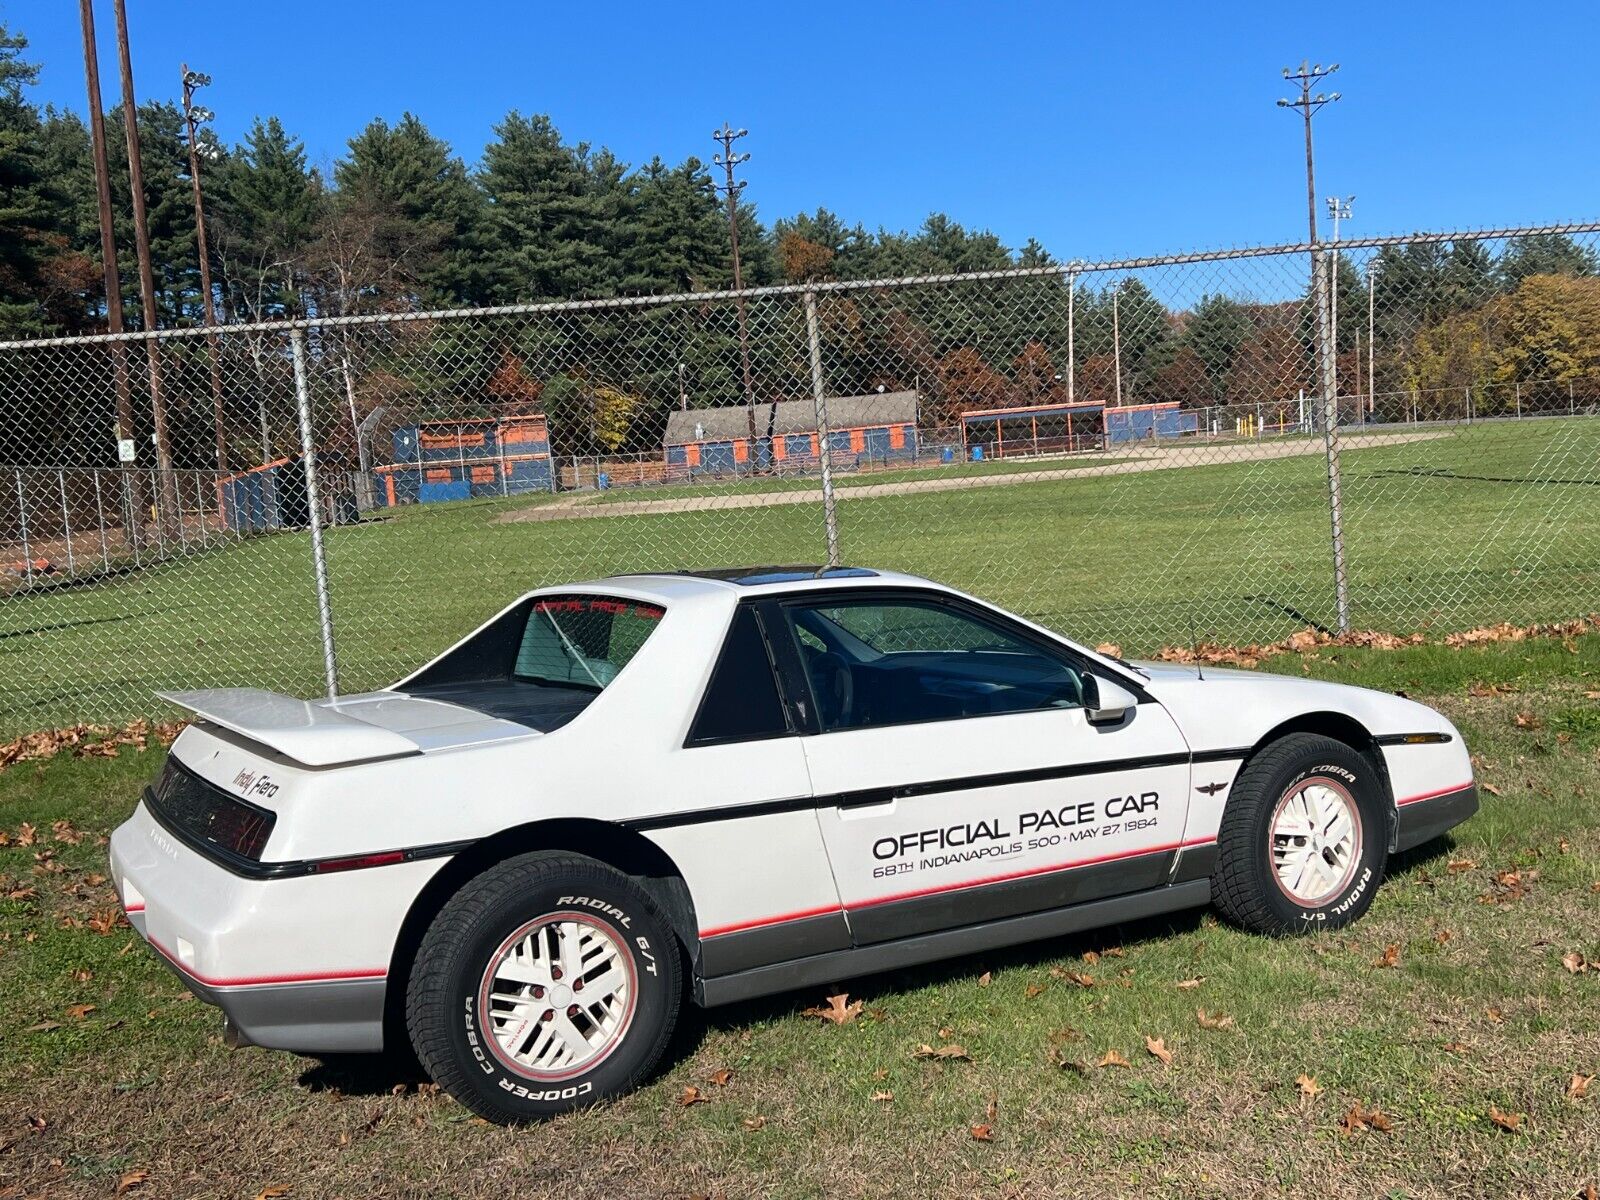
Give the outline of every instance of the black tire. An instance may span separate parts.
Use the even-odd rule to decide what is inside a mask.
[[[407,1027],[419,1061],[436,1083],[476,1114],[500,1124],[514,1124],[540,1120],[624,1094],[647,1079],[671,1040],[682,1002],[681,958],[668,921],[639,882],[594,859],[567,853],[532,853],[502,862],[470,881],[441,910],[422,941],[411,975],[406,1000]],[[542,948],[552,945],[545,918],[561,913],[600,934],[601,949],[627,978],[625,1014],[611,1035],[577,1002],[564,1010],[573,1027],[601,1040],[606,1048],[593,1062],[567,1071],[539,1070],[506,1050],[494,1033],[498,1013],[508,1029],[525,1030],[536,1047],[547,1003],[588,998],[571,993],[573,980],[555,969],[556,982],[540,989],[528,982],[522,1006],[508,1012],[504,1002],[487,999],[494,987],[486,973],[528,935]],[[578,980],[596,974],[578,971]]]
[[[1227,920],[1247,930],[1275,937],[1344,927],[1366,913],[1383,878],[1390,832],[1389,803],[1385,786],[1368,758],[1347,745],[1324,736],[1296,733],[1270,744],[1249,760],[1234,783],[1225,806],[1219,834],[1219,856],[1212,882],[1212,902]],[[1353,809],[1356,841],[1343,859],[1333,847],[1319,855],[1337,875],[1323,884],[1330,890],[1311,899],[1297,898],[1280,879],[1274,863],[1273,821],[1280,803],[1286,804],[1308,781],[1324,785]],[[1304,838],[1284,840],[1285,850],[1308,845]]]

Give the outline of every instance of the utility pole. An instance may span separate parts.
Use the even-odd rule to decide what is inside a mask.
[[[1120,329],[1119,306],[1121,285],[1113,290],[1113,319],[1115,408],[1120,408],[1122,404],[1122,377],[1120,357]]]
[[[1340,221],[1351,219],[1353,202],[1355,198],[1353,194],[1341,200],[1337,197],[1328,197],[1326,201],[1330,215],[1334,245],[1329,252],[1330,260],[1329,306],[1331,327],[1334,339],[1332,349],[1334,361],[1331,373],[1337,390],[1337,348],[1339,337],[1338,305],[1339,297],[1339,277],[1338,273],[1339,253],[1338,245]],[[1357,376],[1359,381],[1359,351],[1357,357]]]
[[[714,163],[724,169],[725,183],[718,186],[726,195],[732,254],[733,284],[737,295],[736,300],[743,383],[748,412],[749,452],[753,464],[758,457],[754,390],[749,350],[746,299],[743,293],[742,270],[737,223],[737,197],[748,181],[734,181],[734,169],[750,159],[749,153],[733,154],[733,142],[749,134],[746,129],[734,130],[727,121],[720,130],[714,130],[712,136],[724,149],[714,156]],[[776,406],[774,402],[773,420]]]
[[[1310,297],[1315,310],[1317,377],[1322,402],[1330,519],[1337,631],[1343,633],[1350,629],[1349,594],[1342,521],[1342,474],[1334,362],[1334,336],[1328,302],[1328,263],[1321,253],[1317,231],[1312,128],[1313,117],[1322,107],[1341,98],[1339,92],[1312,94],[1312,85],[1338,70],[1338,63],[1326,68],[1303,61],[1297,72],[1284,67],[1283,79],[1299,85],[1298,98],[1277,100],[1278,107],[1296,109],[1303,117],[1311,274]]]
[[[220,472],[228,469],[219,340],[215,331],[217,324],[210,267],[199,162],[202,153],[213,162],[221,155],[213,143],[200,147],[196,126],[214,119],[214,111],[193,103],[195,89],[211,84],[210,75],[191,71],[185,62],[181,67],[183,111],[187,131],[189,158],[194,204],[200,274],[205,322],[209,332],[207,337],[213,408],[217,467]]]
[[[137,115],[126,19],[125,0],[113,0],[119,56],[123,107],[129,163],[130,186],[140,278],[143,321],[150,379],[153,424],[160,486],[159,524],[181,520],[167,432],[159,345],[153,331],[158,327],[137,125]]]
[[[122,291],[116,251],[103,104],[100,89],[97,46],[92,0],[80,0],[80,16],[83,36],[89,117],[96,182],[100,236],[107,310],[107,327],[111,334],[123,333]],[[135,440],[134,424],[126,360],[126,344],[119,341],[110,344],[115,390],[116,434],[119,462],[121,458],[121,443]],[[123,534],[134,547],[141,542],[143,501],[138,472],[129,470],[124,479],[132,488],[131,510]]]

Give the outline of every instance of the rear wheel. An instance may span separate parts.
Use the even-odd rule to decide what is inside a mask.
[[[474,879],[446,904],[425,936],[412,973],[407,999],[407,1023],[419,1060],[437,1083],[474,1112],[500,1124],[537,1120],[619,1095],[637,1086],[660,1061],[678,1017],[682,988],[679,955],[668,924],[648,895],[634,880],[595,860],[575,855],[540,853],[507,860]]]
[[[1383,787],[1368,759],[1346,744],[1318,735],[1292,734],[1270,745],[1250,760],[1232,787],[1219,832],[1219,857],[1212,888],[1214,905],[1233,923],[1262,934],[1281,935],[1340,927],[1354,921],[1369,908],[1382,878],[1387,850],[1387,801]]]

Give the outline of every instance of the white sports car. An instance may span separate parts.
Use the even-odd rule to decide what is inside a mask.
[[[1477,810],[1470,760],[1459,734],[1440,713],[1396,695],[1267,674],[1121,662],[927,579],[862,569],[766,568],[621,577],[530,592],[420,670],[382,691],[314,703],[232,688],[167,696],[196,715],[109,850],[115,883],[132,923],[198,996],[223,1008],[232,1041],[315,1054],[377,1050],[408,1038],[427,1071],[465,1105],[496,1122],[537,1119],[632,1089],[657,1065],[685,999],[708,1006],[1210,903],[1242,927],[1273,936],[1347,924],[1370,906],[1390,853],[1433,839]]]

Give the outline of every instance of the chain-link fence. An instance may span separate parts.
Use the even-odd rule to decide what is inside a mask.
[[[158,689],[246,684],[302,694],[379,687],[450,643],[504,602],[534,585],[612,573],[762,562],[845,562],[913,570],[976,592],[1092,642],[1115,641],[1129,654],[1189,640],[1262,641],[1308,625],[1413,631],[1566,618],[1594,609],[1600,593],[1600,224],[1303,245],[916,279],[813,283],[731,292],[349,318],[0,345],[0,730],[147,714]]]

